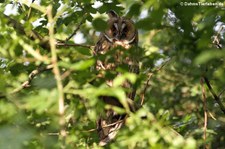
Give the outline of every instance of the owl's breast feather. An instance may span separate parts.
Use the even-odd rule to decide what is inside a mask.
[[[115,41],[115,44],[123,47],[126,49],[128,49],[132,46],[128,43],[130,42],[126,40],[122,41]]]

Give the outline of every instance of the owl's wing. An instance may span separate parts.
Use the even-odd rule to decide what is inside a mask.
[[[96,55],[103,54],[105,53],[111,48],[112,44],[105,38],[104,34],[101,34],[99,39],[95,46],[94,51]]]

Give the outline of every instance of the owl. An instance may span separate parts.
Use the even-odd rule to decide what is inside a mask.
[[[102,32],[97,43],[96,44],[94,49],[94,53],[97,58],[96,69],[98,73],[98,77],[102,79],[105,77],[103,72],[108,71],[116,71],[118,67],[122,65],[126,65],[129,72],[139,74],[139,67],[138,52],[139,54],[138,45],[138,32],[135,26],[133,21],[127,18],[118,16],[118,14],[112,10],[108,12],[109,18],[107,22],[108,26],[106,30]],[[100,139],[99,145],[103,146],[110,142],[116,135],[118,131],[122,126],[127,116],[126,114],[121,115],[117,113],[111,109],[107,109],[104,116],[100,116],[97,122],[97,132],[99,136],[99,141]],[[136,90],[129,81],[125,81],[122,86],[130,90],[130,91],[126,93],[127,99],[132,100],[134,99]],[[105,96],[101,96],[100,99],[104,101],[107,104],[114,106],[123,107],[121,103],[114,97]],[[105,79],[106,84],[109,86],[113,86],[111,79]],[[109,57],[105,56],[102,60],[102,55],[107,55],[111,55]],[[115,76],[121,75],[121,72],[117,72]]]

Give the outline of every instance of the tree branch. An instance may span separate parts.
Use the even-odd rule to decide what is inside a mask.
[[[147,88],[151,85],[149,83],[151,78],[153,74],[154,73],[150,73],[148,76],[148,78],[145,86],[143,91],[141,95],[141,101],[140,105],[143,105],[145,98],[145,94],[147,90]]]
[[[58,110],[60,118],[59,116],[60,135],[60,138],[58,138],[62,141],[61,148],[65,148],[66,138],[66,134],[65,125],[66,121],[65,123],[64,113],[65,109],[64,104],[64,93],[63,88],[62,79],[60,75],[60,71],[58,65],[57,55],[56,48],[56,44],[55,46],[56,41],[54,35],[54,27],[55,23],[53,19],[52,12],[52,6],[49,6],[47,10],[47,14],[49,23],[50,24],[49,29],[49,41],[51,52],[52,58],[53,72],[55,76],[56,81],[58,90],[58,103],[59,108]]]
[[[25,36],[31,40],[38,40],[39,42],[39,44],[42,48],[50,51],[53,48],[51,47],[59,46],[57,47],[68,46],[78,46],[87,48],[91,49],[93,47],[88,45],[72,44],[68,44],[61,40],[54,39],[54,41],[46,40],[48,38],[44,38],[35,31],[34,30],[28,31],[25,30],[22,24],[18,22],[10,17],[6,15],[2,14],[3,17],[7,20],[7,24],[13,27],[17,33]],[[16,93],[25,88],[30,87],[31,82],[35,76],[41,73],[46,70],[52,69],[53,67],[53,65],[49,65],[45,67],[39,67],[35,70],[32,71],[29,75],[29,76],[28,80],[22,83],[21,87],[18,88],[13,91],[12,94]],[[85,17],[83,17],[83,19],[77,27],[71,36],[66,39],[67,40],[68,40],[74,36],[79,29],[85,19]],[[5,97],[3,94],[1,97]],[[51,46],[50,48],[50,44],[52,44]],[[61,100],[61,104],[62,106],[62,102]],[[51,62],[54,63],[54,61]],[[55,66],[54,68],[56,68]]]
[[[148,73],[148,78],[146,84],[142,93],[141,94],[141,103],[139,104],[143,105],[145,98],[145,94],[147,90],[147,89],[150,85],[150,83],[149,83],[152,76],[154,72],[158,72],[159,71],[167,64],[168,64],[169,60],[170,62],[172,58],[170,58],[170,59],[166,61],[159,67],[158,67],[150,73]]]
[[[217,96],[217,95],[213,89],[207,77],[203,76],[205,77],[203,77],[206,84],[210,92],[219,106],[223,113],[225,114],[225,108],[223,104],[220,100],[219,96]]]
[[[66,42],[70,40],[77,32],[80,28],[81,26],[84,22],[86,18],[87,14],[88,13],[85,13],[82,19],[74,31],[65,41]]]
[[[28,80],[22,83],[21,87],[18,88],[14,90],[11,94],[12,94],[16,93],[25,88],[31,87],[30,86],[30,85],[35,76],[36,76],[41,73],[47,70],[49,70],[53,68],[53,65],[48,65],[45,67],[41,67],[41,66],[34,70],[29,74]]]
[[[207,123],[208,119],[207,112],[208,114],[207,110],[206,99],[206,94],[204,84],[204,78],[201,78],[200,82],[202,90],[202,97],[203,103],[204,117],[204,125],[203,129],[204,133],[203,137],[205,144],[204,145],[205,147],[203,148],[207,149],[208,147],[207,143],[206,145],[207,133]]]
[[[17,33],[22,34],[20,35],[25,35],[27,37],[32,40],[38,40],[40,42],[40,46],[44,49],[46,49],[50,50],[50,47],[48,41],[46,40],[40,35],[35,31],[34,30],[28,31],[25,30],[22,24],[13,19],[8,16],[3,14],[3,18],[4,16],[7,20],[7,24],[13,27]]]
[[[39,44],[42,48],[50,51],[50,49],[49,40],[48,40],[40,35],[35,31],[33,30],[29,31],[25,31],[25,30],[22,24],[13,19],[6,15],[2,15],[7,19],[7,24],[13,27],[17,33],[18,33],[27,37],[31,40],[38,40],[40,42]],[[64,46],[67,47],[71,46],[76,47],[83,47],[91,49],[94,46],[89,45],[73,44],[67,44],[66,42],[76,34],[86,17],[84,17],[80,24],[79,24],[75,30],[65,41],[57,39],[56,40],[55,44],[57,45],[55,46],[62,47]]]
[[[225,92],[225,88],[219,93],[218,97],[220,98],[221,95]]]
[[[95,46],[88,45],[76,44],[71,44],[60,42],[56,44],[58,48],[59,47],[63,47],[61,46],[70,47],[68,46],[77,47],[82,47],[91,49],[91,48]]]

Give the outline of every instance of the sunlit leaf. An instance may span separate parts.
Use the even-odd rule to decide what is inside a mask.
[[[76,63],[72,64],[67,63],[63,62],[60,63],[60,66],[73,70],[84,70],[92,66],[93,66],[94,62],[94,60],[92,59],[88,59],[90,60],[82,60]]]
[[[126,79],[132,83],[134,83],[136,80],[136,75],[131,73],[125,73],[127,74],[117,76],[113,81],[113,86],[116,87],[117,87],[123,84],[126,80]]]
[[[46,90],[41,90],[38,95],[30,96],[24,99],[24,108],[31,110],[33,110],[37,112],[37,114],[41,114],[45,112],[49,113],[54,112],[52,113],[57,113],[57,107],[58,99],[58,95],[56,90],[49,92]]]

